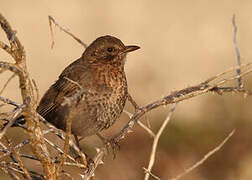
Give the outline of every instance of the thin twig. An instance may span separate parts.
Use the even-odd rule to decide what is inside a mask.
[[[25,145],[30,143],[30,140],[26,139],[28,140],[26,140],[21,143],[20,143],[14,147],[14,151],[16,149],[19,149]],[[1,149],[0,152],[6,153],[2,155],[1,154],[0,159],[2,159],[7,156],[10,155],[11,151],[9,151],[6,147],[5,149]]]
[[[170,110],[168,114],[166,119],[165,120],[162,124],[155,137],[154,138],[152,146],[152,150],[150,156],[149,164],[147,170],[147,172],[151,172],[153,166],[155,161],[156,152],[158,143],[161,135],[163,132],[165,128],[169,122],[172,115],[175,110],[177,103],[175,103]],[[145,176],[144,180],[148,180],[150,176],[150,173],[146,173]]]
[[[10,82],[16,75],[17,74],[12,74],[8,79],[4,85],[3,86],[1,90],[0,91],[0,96],[6,88],[7,86]]]
[[[154,138],[155,137],[155,133],[153,131],[140,121],[136,122],[138,123],[140,127],[141,127],[145,130],[146,130],[149,135]],[[129,117],[130,119],[133,115],[133,114],[125,110],[122,111],[127,114]]]
[[[20,171],[15,168],[11,167],[7,165],[7,170],[10,177],[15,180],[20,180],[20,178],[13,172],[10,170],[15,170],[20,172],[22,171]]]
[[[36,93],[36,97],[35,102],[37,106],[39,102],[39,90],[37,86],[36,82],[33,78],[32,80],[32,84],[33,82],[34,89]]]
[[[52,21],[58,28],[59,26],[59,29],[63,31],[69,35],[73,38],[85,48],[87,48],[87,45],[78,38],[68,30],[67,29],[62,27],[61,25],[56,22],[52,16],[48,16],[49,20],[49,24],[52,38],[52,41],[51,48],[53,48],[55,41],[54,43],[54,38],[52,26]]]
[[[232,22],[234,30],[233,37],[233,41],[234,45],[237,58],[237,63],[239,67],[241,65],[240,57],[240,53],[237,40],[237,26],[235,20],[235,15],[234,13],[232,20]],[[243,85],[242,80],[240,74],[241,72],[240,68],[239,68],[235,71],[237,71],[237,75],[240,76],[238,79],[238,86],[239,88],[243,88]]]
[[[248,90],[241,88],[243,89],[237,89],[237,87],[229,88],[225,89],[225,87],[217,87],[229,81],[237,79],[239,77],[238,75],[234,75],[229,78],[223,78],[216,82],[212,84],[208,84],[211,82],[215,80],[215,81],[227,73],[242,67],[243,68],[252,66],[252,62],[246,64],[242,64],[240,67],[238,66],[233,67],[212,77],[201,83],[197,85],[193,86],[177,91],[173,92],[169,95],[162,98],[144,106],[140,107],[133,115],[130,120],[120,132],[119,134],[118,134],[113,138],[115,142],[118,142],[125,137],[126,134],[131,131],[136,122],[146,113],[161,106],[162,106],[178,102],[210,92],[223,93],[228,92],[243,93],[247,95],[252,95],[252,92]],[[247,75],[252,72],[252,68],[240,74],[242,75],[239,76],[243,76]]]
[[[40,121],[42,121],[48,128],[53,129],[53,133],[54,133],[60,138],[65,141],[65,136],[64,138],[63,133],[58,133],[63,131],[61,130],[60,130],[55,127],[51,124],[46,121],[41,115],[37,113],[38,118],[39,116]],[[69,141],[69,145],[76,151],[81,158],[83,162],[83,166],[79,166],[85,168],[87,167],[87,163],[85,154],[81,152],[81,151],[71,139]],[[51,145],[60,152],[63,153],[63,151],[54,144],[46,139],[44,140]],[[77,162],[71,157],[67,157],[69,158],[75,162]]]
[[[238,65],[230,68],[224,71],[213,76],[209,78],[201,84],[208,84],[208,83],[213,81],[219,78],[220,77],[222,77],[226,74],[231,72],[235,70],[236,71],[238,70],[236,69],[247,68],[251,68],[252,64],[252,62],[248,62],[250,63],[242,64],[239,66]]]
[[[56,145],[46,138],[45,137],[45,142],[46,142],[50,145],[56,150],[60,152],[62,154],[64,154],[64,151],[62,150]],[[68,155],[66,156],[71,160],[75,162],[75,159],[72,157]]]
[[[97,153],[94,158],[93,160],[94,162],[95,163],[90,166],[92,167],[89,167],[88,172],[87,172],[83,175],[80,174],[81,178],[84,180],[89,180],[93,175],[94,177],[94,173],[96,169],[99,166],[97,165],[104,164],[103,159],[104,155],[105,157],[106,152],[106,148],[102,147],[104,148],[96,149]]]
[[[138,123],[138,125],[148,132],[150,136],[154,138],[155,137],[155,133],[153,131],[140,121],[136,122]]]
[[[10,150],[14,156],[17,161],[17,164],[18,162],[20,168],[24,173],[26,179],[31,180],[31,177],[28,171],[25,167],[22,161],[19,153],[19,149],[17,150],[15,150],[15,147],[13,147],[12,143],[6,138],[8,142],[10,149]]]
[[[65,139],[64,148],[64,152],[62,156],[58,167],[56,173],[57,175],[56,176],[58,177],[62,171],[64,163],[66,160],[69,148],[69,141],[71,133],[72,117],[72,113],[70,112],[68,119],[66,123],[66,132]]]
[[[18,107],[22,105],[10,99],[3,97],[0,96],[0,101],[4,102],[4,103],[12,105],[16,107]]]
[[[179,179],[193,170],[199,166],[207,160],[211,156],[221,149],[224,145],[233,135],[235,131],[235,130],[236,129],[232,130],[224,140],[216,147],[210,151],[205,155],[204,156],[203,158],[190,167],[185,170],[185,171],[173,178],[170,179],[172,180],[177,180]]]
[[[12,51],[10,47],[6,44],[4,42],[0,41],[0,48],[6,51],[8,54],[12,55]]]
[[[137,103],[136,102],[128,92],[128,97],[129,103],[130,101],[133,106],[134,106],[135,110],[139,109],[139,107]]]
[[[17,65],[11,63],[5,62],[0,61],[0,68],[4,70],[8,70],[14,73],[15,73],[19,76],[23,78],[24,78],[24,73],[22,72],[23,71],[18,68],[20,67],[17,67]]]
[[[26,103],[24,104],[23,104],[17,108],[16,108],[11,117],[9,122],[8,123],[3,129],[0,133],[0,139],[4,136],[7,131],[7,129],[13,125],[13,122],[14,124],[16,120],[19,116],[24,110],[27,106],[27,103]]]
[[[145,168],[143,167],[144,172],[150,174],[150,177],[151,175],[154,179],[158,180],[162,180],[157,176],[153,174],[153,173],[149,171]]]

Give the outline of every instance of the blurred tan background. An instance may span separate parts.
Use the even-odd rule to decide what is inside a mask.
[[[48,23],[48,15],[52,15],[60,24],[68,28],[77,36],[88,44],[98,37],[108,34],[118,37],[126,44],[135,44],[141,46],[141,49],[129,55],[126,65],[126,71],[129,87],[129,91],[139,105],[144,105],[167,95],[172,91],[181,89],[201,82],[209,77],[236,65],[236,59],[233,42],[232,16],[235,12],[238,28],[238,40],[242,62],[246,63],[252,60],[251,46],[252,42],[252,0],[240,0],[203,0],[137,1],[133,0],[121,1],[111,0],[105,1],[77,0],[73,1],[47,0],[35,1],[29,0],[23,1],[11,0],[1,2],[0,11],[9,21],[23,44],[27,54],[27,62],[31,76],[36,80],[41,96],[54,81],[63,69],[82,54],[84,48],[70,37],[54,27],[55,39],[54,50],[50,49],[51,41]],[[178,174],[198,160],[207,152],[221,142],[234,127],[237,131],[224,148],[209,159],[201,166],[181,179],[190,180],[247,180],[252,179],[252,143],[251,130],[252,126],[251,97],[245,98],[241,95],[235,94],[228,94],[221,96],[214,94],[210,94],[188,100],[179,104],[165,132],[161,138],[157,153],[157,157],[153,172],[162,179],[168,179]],[[96,172],[97,179],[106,179],[110,180],[119,179],[143,179],[143,172],[142,167],[147,167],[152,140],[141,128],[135,127],[135,132],[130,134],[121,144],[121,150],[114,161],[111,157],[106,158],[104,166],[100,166]],[[153,130],[157,129],[166,116],[169,108],[160,107],[142,118],[143,122],[150,120]],[[17,90],[17,81],[13,81],[3,95],[12,99],[21,101]],[[126,115],[122,115],[121,119],[113,128],[112,133],[117,132],[128,120]],[[245,87],[252,89],[252,75],[244,78]],[[0,51],[0,60],[12,60],[4,51]],[[9,74],[5,74],[0,76],[0,86],[4,83]],[[4,33],[0,31],[0,39],[6,41]],[[22,130],[13,129],[12,133],[22,133]],[[127,105],[126,109],[133,112],[132,106]],[[37,162],[33,162],[26,166],[37,166]],[[0,179],[10,179],[4,175]],[[84,139],[83,146],[88,146]],[[74,177],[78,177],[77,172]]]

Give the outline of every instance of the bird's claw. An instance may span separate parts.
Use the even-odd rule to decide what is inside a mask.
[[[119,142],[112,138],[113,139],[106,140],[105,145],[105,146],[107,150],[108,153],[110,148],[112,151],[113,156],[114,160],[116,157],[116,153],[120,150],[120,146]]]
[[[114,138],[108,139],[104,138],[103,136],[98,133],[97,134],[97,135],[102,141],[103,142],[106,149],[108,153],[111,151],[109,151],[111,148],[112,152],[114,159],[115,159],[117,151],[121,150],[120,149],[120,146],[119,141],[115,140]]]

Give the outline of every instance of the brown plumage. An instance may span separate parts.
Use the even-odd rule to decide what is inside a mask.
[[[57,128],[65,130],[66,126],[66,122],[69,117],[69,113],[71,113],[72,123],[72,134],[84,137],[95,134],[111,126],[122,113],[127,97],[127,83],[124,68],[126,53],[139,49],[139,46],[126,46],[117,38],[110,36],[104,36],[96,39],[85,51],[82,56],[67,67],[63,71],[56,82],[49,88],[42,98],[38,107],[37,108],[37,112],[49,122],[56,126]],[[80,85],[84,93],[73,103],[69,106],[62,106],[62,103],[66,98],[71,97],[80,89]]]

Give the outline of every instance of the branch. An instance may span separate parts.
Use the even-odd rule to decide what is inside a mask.
[[[113,138],[115,142],[118,142],[125,137],[126,134],[131,131],[136,122],[138,122],[141,117],[146,113],[161,106],[164,106],[170,104],[176,103],[194,97],[211,92],[215,92],[219,94],[227,93],[229,92],[242,93],[245,95],[252,95],[252,91],[244,89],[245,88],[229,87],[221,87],[219,86],[229,81],[237,79],[240,77],[247,75],[252,72],[252,67],[251,69],[252,62],[251,62],[247,64],[243,64],[240,66],[233,67],[212,77],[201,83],[197,85],[193,86],[177,91],[173,92],[169,95],[162,98],[144,106],[140,107],[133,115],[130,119],[130,120],[122,130]],[[246,71],[245,71],[239,75],[234,75],[228,78],[223,78],[224,75],[235,70],[239,68],[246,68],[244,67],[249,67],[251,68]]]
[[[96,169],[99,166],[97,165],[104,164],[103,160],[102,160],[106,153],[106,148],[102,147],[104,148],[96,149],[97,153],[95,156],[93,162],[94,160],[94,164],[90,167],[89,166],[88,172],[83,175],[81,173],[80,175],[83,180],[88,180],[95,175],[94,174],[94,173]]]
[[[175,103],[170,110],[168,114],[166,119],[165,120],[162,124],[160,128],[155,136],[153,141],[151,154],[150,157],[149,164],[147,170],[147,172],[151,172],[153,165],[154,165],[156,153],[158,142],[160,138],[160,137],[168,123],[169,123],[171,116],[175,110],[177,103]],[[146,173],[145,176],[144,180],[148,180],[150,176],[150,173]]]
[[[69,141],[71,133],[72,117],[73,112],[71,111],[67,121],[66,124],[66,132],[65,139],[64,148],[64,152],[62,156],[61,160],[56,172],[56,176],[58,177],[62,171],[62,170],[64,163],[66,160],[69,148]]]
[[[56,179],[55,174],[55,165],[50,157],[49,153],[44,141],[43,134],[40,128],[38,118],[36,115],[36,101],[34,97],[34,91],[33,84],[30,78],[27,70],[26,61],[26,55],[23,47],[16,35],[16,31],[13,31],[9,23],[1,13],[0,16],[0,23],[1,27],[4,31],[9,41],[11,49],[10,55],[12,56],[16,63],[15,64],[0,62],[1,69],[5,69],[9,70],[13,72],[13,70],[19,70],[14,72],[18,74],[19,79],[19,83],[21,91],[21,95],[24,103],[28,99],[30,100],[30,104],[29,102],[23,113],[26,114],[27,131],[30,137],[31,145],[34,155],[40,159],[44,169],[47,179]]]
[[[154,138],[155,136],[154,132],[148,127],[140,121],[137,122],[139,126],[143,128],[150,136]],[[122,111],[127,114],[129,117],[130,119],[133,115],[133,114],[125,110]]]
[[[17,150],[16,151],[14,147],[13,147],[11,142],[6,138],[8,142],[11,152],[14,156],[16,160],[19,165],[20,168],[24,173],[26,179],[31,180],[31,177],[28,171],[25,167],[22,161],[20,156],[19,149]]]
[[[240,53],[237,40],[237,28],[235,20],[235,15],[234,13],[232,20],[232,22],[234,30],[233,37],[233,41],[234,45],[237,58],[237,62],[238,66],[242,65],[241,64],[240,57]],[[238,86],[239,88],[243,88],[242,80],[241,77],[238,78]],[[240,75],[241,71],[240,68],[239,68],[235,71],[237,71],[237,75],[240,76]]]
[[[85,48],[87,48],[87,45],[78,38],[67,29],[63,27],[56,22],[52,16],[48,16],[49,20],[50,31],[51,33],[52,41],[51,48],[53,48],[55,42],[54,41],[54,36],[52,27],[52,23],[54,23],[58,28],[59,26],[59,29],[63,31],[69,35],[73,38]]]
[[[224,140],[216,147],[207,153],[202,159],[197,162],[192,166],[188,168],[182,173],[171,179],[172,180],[177,180],[179,179],[193,170],[202,164],[214,154],[221,149],[224,145],[233,135],[235,131],[236,130],[232,130]]]
[[[16,75],[17,74],[12,74],[8,79],[4,85],[3,86],[1,90],[0,91],[0,95],[3,93],[7,86],[10,82]]]
[[[18,107],[22,105],[18,103],[14,101],[13,101],[10,99],[3,97],[0,96],[0,101],[4,102],[4,103],[12,105],[16,107]]]
[[[26,102],[17,108],[15,110],[12,114],[12,115],[9,122],[8,123],[3,129],[0,133],[0,140],[1,140],[3,136],[4,136],[8,128],[11,127],[16,120],[19,116],[24,110],[27,106],[29,102],[29,100],[26,101]]]

